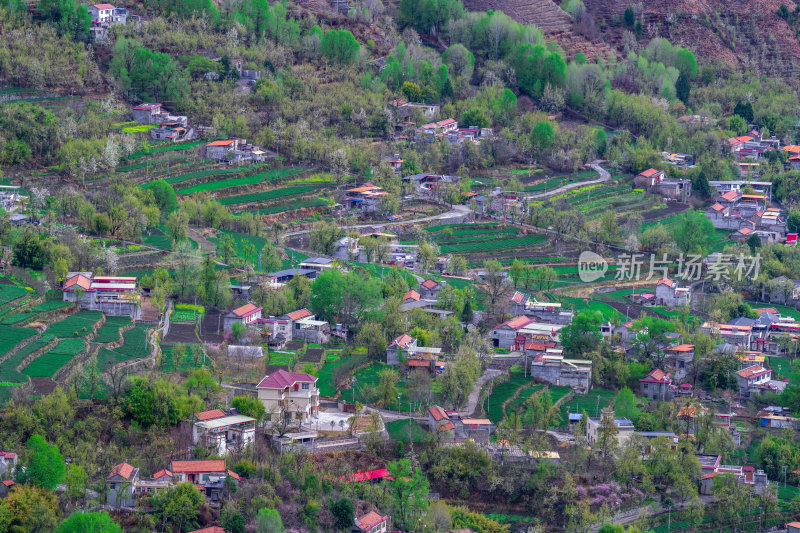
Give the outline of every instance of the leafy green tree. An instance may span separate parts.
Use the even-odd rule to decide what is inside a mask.
[[[354,514],[354,507],[352,501],[344,495],[343,497],[337,500],[330,500],[329,507],[331,513],[336,520],[336,525],[338,530],[347,530],[352,526]]]
[[[60,35],[66,35],[76,40],[88,40],[92,20],[87,8],[83,5],[79,5],[73,0],[39,0],[38,8],[41,16],[52,23]]]
[[[602,337],[600,333],[600,326],[602,322],[602,315],[596,311],[587,310],[577,314],[571,323],[562,329],[560,335],[560,339],[566,354],[575,357],[580,357],[596,350],[599,346]]]
[[[684,73],[680,73],[675,85],[675,89],[677,98],[682,101],[687,106],[689,102],[689,98],[691,87],[688,78]]]
[[[660,318],[649,316],[644,316],[633,322],[632,327],[635,333],[634,341],[643,357],[650,358],[657,368],[661,365],[663,358],[663,347],[668,344],[667,334],[673,332],[675,328],[671,322]]]
[[[263,508],[258,511],[256,518],[256,529],[257,533],[285,533],[285,529],[283,525],[281,517],[279,513],[276,509]]]
[[[237,410],[237,412],[243,415],[252,417],[258,421],[264,420],[266,413],[264,403],[256,398],[248,396],[234,396],[231,401],[231,406]]]
[[[399,527],[411,528],[416,522],[417,514],[424,510],[428,505],[429,483],[420,468],[413,468],[409,460],[404,459],[388,463],[387,468],[393,479],[389,484],[390,494],[394,504],[395,513],[394,520]]]
[[[547,151],[552,147],[555,140],[555,133],[552,124],[548,121],[541,121],[536,124],[533,129],[531,135],[531,143],[541,152]]]
[[[18,234],[12,246],[13,256],[13,264],[20,267],[40,270],[47,263],[49,255],[46,242],[44,241],[44,237],[31,227],[25,227],[22,232]]]
[[[174,426],[183,418],[191,416],[202,409],[202,402],[195,396],[190,396],[182,389],[176,385],[164,379],[150,380],[143,377],[133,377],[131,381],[131,386],[125,393],[125,400],[124,404],[126,413],[144,427],[156,426],[163,428]]]
[[[318,315],[330,322],[339,322],[352,329],[363,319],[365,312],[378,304],[380,297],[380,282],[353,269],[346,274],[336,269],[331,269],[323,272],[312,282],[311,303],[311,308]]]
[[[358,55],[360,49],[360,45],[351,32],[343,29],[341,30],[330,30],[323,35],[320,46],[320,51],[329,61],[341,64],[349,64],[353,62]]]
[[[702,211],[692,210],[680,216],[677,223],[673,227],[673,231],[672,235],[679,250],[687,254],[698,254],[703,255],[710,250],[715,240],[715,230],[713,225],[710,220],[706,217]]]
[[[183,482],[159,492],[150,498],[153,509],[153,513],[161,523],[161,527],[179,531],[190,530],[196,528],[199,515],[199,507],[204,500],[204,496],[200,493],[199,489],[189,482]]]
[[[761,244],[761,239],[759,235],[754,233],[747,239],[746,243],[750,250],[752,254],[755,254],[757,248],[761,248],[762,242]]]
[[[628,6],[624,12],[624,19],[625,25],[629,28],[633,28],[636,21],[635,13],[632,7]]]
[[[746,132],[747,128],[747,123],[740,115],[734,115],[728,119],[728,126],[730,130],[734,132],[734,134],[738,136],[742,135]]]
[[[457,408],[463,406],[481,374],[481,364],[475,350],[463,344],[453,361],[449,362],[441,376],[437,380],[443,397],[452,405]]]
[[[147,184],[147,188],[152,192],[161,212],[168,215],[178,207],[177,196],[173,187],[163,179],[157,179]]]
[[[64,458],[56,445],[47,443],[42,435],[32,435],[26,443],[26,447],[31,451],[31,455],[25,470],[24,477],[32,483],[52,491],[64,480],[66,468]]]
[[[734,108],[733,115],[741,117],[747,124],[752,123],[754,119],[754,113],[752,104],[748,101],[739,101]]]
[[[477,108],[470,108],[461,114],[459,122],[466,127],[475,126],[481,128],[486,128],[491,126],[491,121],[484,110]]]
[[[637,399],[629,387],[623,387],[617,395],[614,401],[614,407],[615,415],[627,418],[635,423],[636,423],[639,417],[639,410],[637,404]]]
[[[340,227],[334,224],[323,221],[321,221],[314,224],[309,235],[309,246],[314,250],[327,255],[332,255],[335,249],[336,242],[342,237],[343,233]]]
[[[378,359],[385,355],[387,346],[386,337],[382,325],[376,322],[368,321],[361,326],[355,339],[356,344],[367,348],[367,356],[373,359]]]
[[[86,512],[79,510],[73,513],[58,526],[54,533],[124,533],[120,525],[113,521],[109,514],[105,511],[90,511]]]

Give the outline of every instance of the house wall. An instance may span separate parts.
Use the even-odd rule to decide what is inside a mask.
[[[514,340],[517,335],[517,332],[506,327],[497,329],[491,331],[491,337],[495,347],[511,350],[514,345]]]

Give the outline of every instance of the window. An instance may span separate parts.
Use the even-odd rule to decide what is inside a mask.
[[[309,384],[307,383],[302,383],[302,389],[304,390],[308,390],[309,388]]]

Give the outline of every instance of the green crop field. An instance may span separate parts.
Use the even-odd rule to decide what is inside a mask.
[[[16,346],[21,342],[37,333],[36,329],[15,327],[8,326],[0,328],[0,356],[4,355]]]
[[[234,205],[248,203],[261,202],[291,196],[306,194],[322,188],[318,186],[289,186],[266,191],[222,198],[218,201],[223,205]]]
[[[82,339],[63,339],[53,349],[33,360],[27,367],[23,369],[22,373],[30,377],[51,377],[61,368],[86,348],[86,342]]]
[[[502,404],[516,393],[517,390],[526,385],[530,384],[531,378],[523,375],[523,373],[513,373],[509,380],[495,386],[487,399],[488,403],[487,417],[496,424],[503,420],[503,413]]]
[[[177,190],[177,194],[190,194],[198,192],[212,191],[237,187],[247,185],[252,185],[260,183],[266,183],[304,172],[310,169],[299,167],[288,167],[280,169],[276,169],[248,176],[204,183],[189,187]]]
[[[584,171],[574,175],[549,178],[524,187],[522,192],[544,192],[550,189],[555,189],[565,185],[583,181],[590,181],[593,179],[598,179],[599,177],[595,171],[590,170],[588,171]]]
[[[560,299],[562,303],[578,312],[586,310],[592,310],[600,312],[605,322],[615,318],[621,322],[622,324],[628,320],[626,316],[606,303],[590,300],[585,303],[583,299],[570,297],[561,297]]]
[[[43,336],[27,344],[11,356],[4,360],[0,365],[0,381],[19,384],[27,382],[27,376],[19,372],[17,368],[26,357],[44,348],[54,337],[45,333]]]
[[[190,150],[205,143],[207,141],[196,141],[181,143],[163,143],[155,146],[145,151],[136,152],[129,155],[124,159],[131,160],[153,154],[157,154],[170,151]]]
[[[180,183],[201,178],[215,176],[223,176],[231,174],[244,173],[250,170],[248,168],[233,167],[235,168],[215,168],[192,172],[185,174],[170,177],[165,179],[166,182],[174,185]]]
[[[24,296],[30,293],[33,294],[24,288],[19,286],[13,285],[0,284],[0,305],[4,305],[8,303]]]
[[[539,384],[536,384],[522,390],[519,394],[517,398],[507,404],[506,411],[509,415],[514,411],[520,406],[524,404],[527,400],[529,398],[535,394],[543,388],[543,385]]]
[[[559,415],[556,423],[556,427],[566,427],[568,423],[567,413],[581,413],[585,410],[591,418],[599,415],[599,411],[613,402],[617,392],[612,390],[598,388],[594,388],[586,394],[577,394],[567,403],[559,409]]]
[[[407,419],[405,420],[395,420],[385,424],[386,429],[389,434],[391,439],[400,442],[427,442],[430,438],[427,432],[421,428],[417,422],[413,419]]]
[[[120,329],[131,324],[133,320],[129,317],[125,316],[108,316],[103,326],[100,327],[96,336],[93,340],[93,342],[102,343],[109,343],[118,341],[121,337]]]
[[[35,306],[30,309],[31,312],[38,313],[48,312],[54,310],[66,308],[75,305],[71,302],[68,302],[60,300],[50,300]]]
[[[103,313],[99,311],[93,311],[83,310],[49,326],[48,332],[59,338],[72,337],[83,337],[89,334],[93,329],[96,323],[102,319]]]
[[[547,387],[551,396],[553,404],[554,404],[562,398],[571,392],[571,388],[567,386],[555,386],[551,385]]]
[[[202,318],[205,313],[205,308],[201,305],[195,306],[191,304],[177,304],[173,310],[169,320],[174,323],[195,323],[198,317]]]
[[[433,233],[440,232],[448,228],[454,231],[459,230],[475,230],[497,228],[501,226],[496,223],[463,223],[461,224],[452,224],[436,225],[425,228],[425,231]]]
[[[4,318],[0,324],[5,325],[10,325],[17,324],[24,321],[36,316],[36,313],[26,312],[21,313],[13,314]]]
[[[317,384],[320,392],[320,396],[328,397],[332,397],[335,395],[336,391],[333,374],[335,368],[355,358],[349,357],[341,357],[334,361],[326,363],[318,372],[318,380]]]
[[[114,350],[125,356],[133,358],[145,358],[150,356],[151,348],[147,338],[147,332],[153,325],[141,323],[124,332],[124,344]]]
[[[327,206],[327,202],[321,198],[301,198],[282,203],[271,205],[257,210],[257,214],[262,215],[269,215],[297,210],[307,208]]]
[[[516,238],[500,239],[489,237],[487,239],[468,243],[439,247],[442,254],[451,253],[483,252],[522,247],[533,246],[546,241],[546,237],[541,235],[528,235]]]

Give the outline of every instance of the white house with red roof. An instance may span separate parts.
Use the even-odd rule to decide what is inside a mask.
[[[772,370],[764,367],[760,364],[756,364],[743,369],[737,372],[737,378],[739,389],[740,398],[747,399],[753,395],[759,393],[769,383],[772,378]]]
[[[73,302],[78,304],[82,309],[99,310],[108,315],[123,316],[129,316],[137,320],[140,316],[141,310],[140,306],[141,298],[136,282],[136,277],[94,275],[90,272],[69,272],[63,283],[63,301]]]
[[[640,384],[640,394],[648,398],[658,400],[665,401],[672,398],[672,394],[671,390],[672,380],[671,374],[657,368],[651,371],[644,377],[639,380]]]
[[[309,309],[304,308],[286,314],[279,318],[289,321],[291,331],[290,340],[293,338],[303,340],[310,343],[327,344],[330,340],[331,331],[329,322],[317,320],[315,315]]]
[[[691,301],[691,290],[687,287],[680,287],[676,281],[668,278],[664,278],[658,281],[655,292],[655,300],[657,305],[673,307],[683,305],[689,305]]]
[[[490,333],[494,347],[509,350],[514,349],[517,339],[519,330],[536,321],[525,316],[517,316],[496,326]]]
[[[208,158],[220,160],[225,160],[229,153],[235,153],[240,147],[245,145],[246,143],[244,139],[234,138],[236,139],[217,140],[210,143],[206,144],[205,150],[207,159]]]
[[[370,511],[370,512],[360,517],[356,517],[354,521],[354,525],[352,529],[352,533],[386,533],[389,527],[389,517],[374,511]]]
[[[262,401],[269,416],[285,416],[290,417],[300,422],[309,420],[313,416],[317,416],[319,409],[319,390],[316,384],[318,378],[306,373],[290,372],[283,370],[279,370],[262,379],[257,386],[258,398]]]
[[[92,21],[96,23],[108,23],[112,22],[115,9],[114,5],[105,3],[103,4],[96,4],[87,6],[88,11],[92,17]]]
[[[392,365],[400,365],[400,359],[399,355],[401,351],[405,354],[409,348],[417,348],[417,339],[410,336],[410,335],[403,333],[396,338],[387,346],[387,364]]]
[[[672,347],[665,350],[664,365],[669,369],[673,370],[673,376],[675,380],[682,380],[688,373],[694,361],[694,352],[695,346],[691,344],[680,344]]]
[[[0,474],[3,474],[7,472],[12,472],[16,468],[17,460],[17,456],[16,452],[2,451],[0,449]]]
[[[665,172],[662,170],[658,170],[653,168],[649,168],[635,176],[634,183],[636,187],[648,189],[653,187],[665,178]]]
[[[252,303],[248,303],[232,310],[223,316],[225,333],[232,331],[233,325],[235,323],[240,323],[246,326],[256,323],[261,317],[262,307],[259,307]]]
[[[215,460],[198,460],[172,461],[170,470],[173,475],[173,483],[189,482],[196,486],[204,492],[207,498],[209,498],[213,501],[217,501],[223,489],[226,477],[231,476],[237,480],[241,479],[238,475],[226,468],[226,463],[224,459]]]

